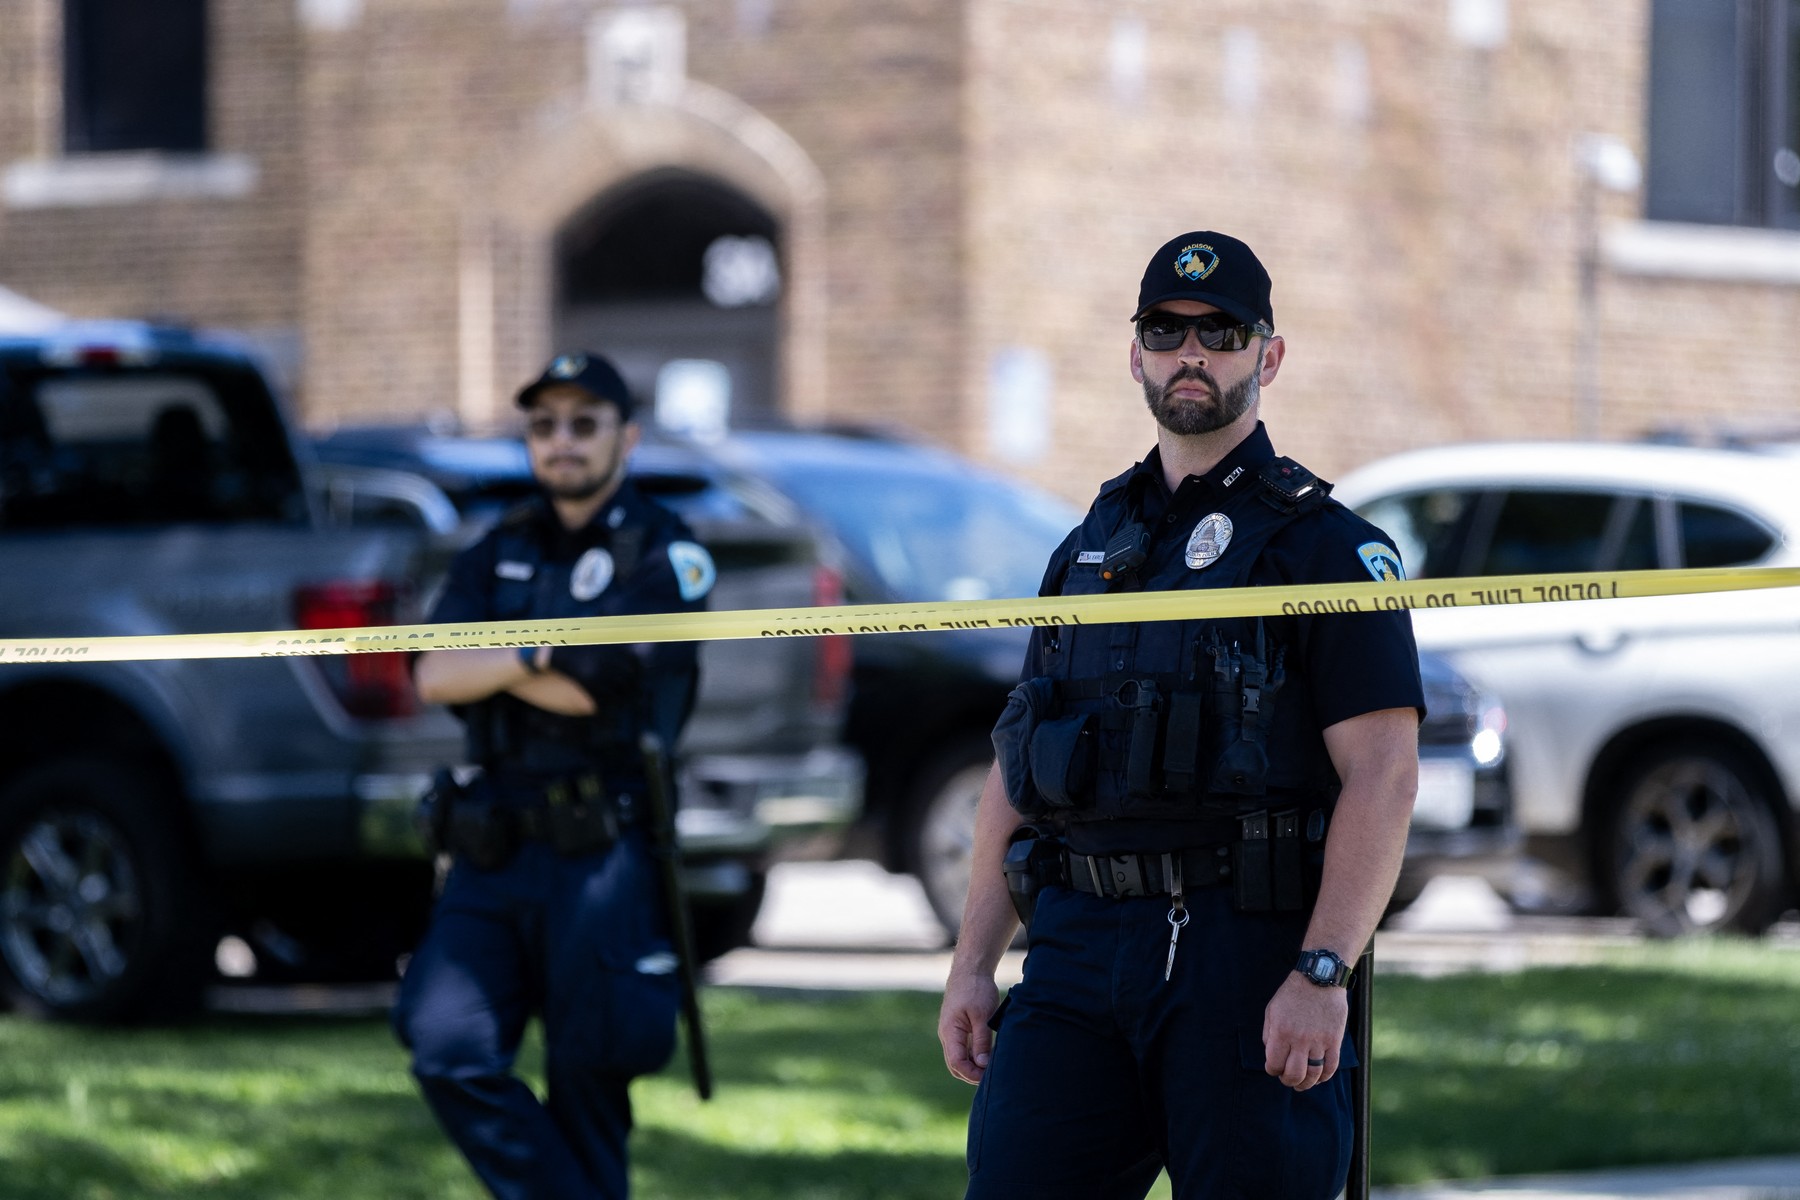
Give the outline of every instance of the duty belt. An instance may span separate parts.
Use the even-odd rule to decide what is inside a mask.
[[[1302,818],[1300,809],[1253,812],[1236,817],[1237,835],[1228,843],[1215,842],[1168,852],[1085,855],[1061,846],[1049,865],[1063,876],[1059,881],[1078,891],[1107,898],[1171,895],[1178,880],[1184,892],[1229,883],[1233,890],[1233,906],[1241,912],[1289,912],[1301,910],[1307,903],[1309,870],[1304,845],[1322,843],[1328,819],[1323,810],[1314,810]]]
[[[1077,891],[1109,898],[1169,895],[1173,890],[1173,873],[1178,865],[1182,890],[1192,890],[1227,883],[1232,875],[1232,846],[1218,845],[1158,854],[1083,855],[1065,848],[1062,855],[1067,886]]]
[[[543,802],[506,807],[516,822],[519,834],[525,838],[559,842],[567,839],[572,826],[589,826],[589,836],[596,840],[617,841],[620,819],[619,807],[607,795],[600,775],[589,773],[554,781],[543,788]]]
[[[421,814],[428,844],[487,869],[495,869],[508,863],[524,840],[542,841],[564,856],[580,855],[610,849],[633,817],[628,796],[610,797],[599,774],[588,773],[523,787],[516,782],[500,786],[484,778],[465,788],[444,772]]]

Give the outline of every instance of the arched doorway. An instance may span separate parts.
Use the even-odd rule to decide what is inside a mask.
[[[762,205],[726,183],[689,171],[665,170],[638,175],[606,192],[566,222],[555,237],[556,300],[553,335],[557,350],[594,349],[612,357],[646,409],[646,419],[704,434],[709,427],[763,417],[778,410],[782,254],[779,223]]]

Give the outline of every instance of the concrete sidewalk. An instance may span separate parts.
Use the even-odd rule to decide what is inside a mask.
[[[1373,1200],[1465,1200],[1472,1197],[1491,1197],[1521,1200],[1633,1200],[1640,1197],[1662,1200],[1800,1200],[1800,1158],[1772,1158],[1624,1169],[1373,1190]]]

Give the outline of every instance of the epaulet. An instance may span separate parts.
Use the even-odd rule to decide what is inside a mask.
[[[495,528],[512,532],[529,525],[538,513],[538,503],[534,500],[525,500],[506,510],[496,523]]]
[[[1279,512],[1294,513],[1305,511],[1323,504],[1333,485],[1318,478],[1313,472],[1291,459],[1278,456],[1264,465],[1258,472],[1261,499]]]

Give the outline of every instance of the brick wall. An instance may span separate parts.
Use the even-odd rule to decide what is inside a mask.
[[[298,73],[291,5],[245,0],[214,0],[212,19],[209,119],[213,152],[246,155],[256,163],[257,183],[247,198],[166,200],[134,205],[99,204],[9,209],[0,220],[0,282],[54,307],[86,316],[159,316],[266,331],[290,330],[298,321],[299,230],[303,214],[295,105]],[[21,161],[55,158],[59,154],[62,130],[60,4],[52,0],[4,0],[0,7],[0,170]]]
[[[79,314],[167,314],[299,333],[304,345],[304,406],[312,420],[444,412],[493,415],[549,348],[555,230],[600,193],[640,171],[676,164],[720,178],[764,204],[784,226],[785,402],[797,413],[899,422],[1081,498],[1148,447],[1154,432],[1127,369],[1128,315],[1146,255],[1174,232],[1209,226],[1244,236],[1270,265],[1288,359],[1264,406],[1281,446],[1328,476],[1401,447],[1478,437],[1576,432],[1579,235],[1573,139],[1588,131],[1618,136],[1642,152],[1647,0],[1509,0],[1505,39],[1484,49],[1454,36],[1445,5],[1396,0],[1221,0],[1173,9],[1139,0],[683,0],[691,94],[676,106],[595,110],[587,102],[586,30],[601,0],[366,0],[347,29],[303,28],[290,1],[214,0],[215,148],[255,159],[259,180],[251,196],[133,206],[0,209],[0,282]],[[1601,430],[1612,437],[1677,422],[1793,423],[1800,289],[1603,273],[1600,289]],[[0,169],[57,152],[59,64],[56,0],[0,0]],[[1022,349],[1049,367],[1048,449],[1031,461],[1004,460],[989,435],[991,374],[998,357]],[[1604,196],[1607,220],[1635,218],[1640,198]]]
[[[1575,433],[1578,248],[1573,140],[1587,130],[1621,137],[1641,152],[1646,5],[1630,0],[1574,7],[1541,0],[1512,2],[1504,44],[1486,50],[1453,38],[1443,6],[1294,0],[1277,6],[1220,0],[1186,21],[1148,4],[1095,5],[1077,0],[980,0],[972,6],[969,123],[971,344],[965,360],[964,441],[975,448],[985,441],[984,372],[995,351],[1022,340],[1054,364],[1053,447],[1027,473],[1072,494],[1141,455],[1155,434],[1127,368],[1127,316],[1146,256],[1167,237],[1192,228],[1217,228],[1246,238],[1272,269],[1277,323],[1290,345],[1286,365],[1265,397],[1264,414],[1282,446],[1329,476],[1381,454],[1421,444],[1494,436],[1566,436]],[[1663,345],[1667,284],[1607,275],[1601,282],[1603,432],[1629,436],[1674,412],[1776,404],[1800,369],[1800,355],[1772,335],[1796,304],[1794,289],[1709,286],[1691,301],[1749,313],[1768,337],[1730,365],[1699,344]],[[1142,74],[1115,80],[1111,47],[1133,21],[1143,30]],[[1637,197],[1604,197],[1606,217],[1635,216]]]

